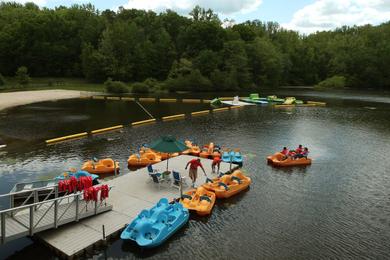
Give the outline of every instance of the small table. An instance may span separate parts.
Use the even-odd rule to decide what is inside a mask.
[[[170,181],[170,177],[171,171],[165,171],[163,172],[162,173],[162,179],[165,181]]]

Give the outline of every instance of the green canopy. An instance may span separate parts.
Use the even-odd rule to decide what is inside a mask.
[[[177,141],[175,137],[171,136],[165,136],[151,143],[150,148],[156,151],[166,153],[172,153],[181,152],[187,150],[188,148],[185,144],[179,141]]]

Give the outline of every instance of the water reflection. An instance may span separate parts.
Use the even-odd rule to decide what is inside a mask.
[[[245,159],[244,166],[253,181],[250,190],[230,199],[218,201],[210,217],[206,218],[192,217],[188,225],[161,247],[153,250],[143,250],[117,239],[110,242],[107,248],[94,251],[89,257],[104,258],[145,258],[156,259],[211,258],[222,259],[297,258],[301,259],[328,258],[354,258],[389,259],[388,242],[390,238],[390,205],[389,198],[390,182],[388,154],[390,150],[390,108],[387,103],[364,103],[360,101],[353,103],[333,102],[330,97],[328,107],[296,108],[288,111],[266,107],[251,107],[184,120],[174,121],[133,128],[125,127],[122,132],[114,132],[47,147],[36,143],[22,142],[22,147],[9,148],[6,154],[0,155],[0,192],[7,192],[15,182],[52,177],[71,167],[79,167],[83,161],[91,158],[110,156],[120,161],[124,174],[128,174],[126,167],[129,154],[142,144],[167,134],[173,134],[180,139],[191,139],[200,145],[212,141],[221,146],[241,149]],[[303,168],[274,168],[266,164],[266,156],[280,150],[283,146],[294,147],[301,143],[309,147],[314,162],[311,166]],[[45,259],[54,257],[43,245],[35,243],[13,256],[19,258],[42,254]],[[130,122],[128,115],[124,116],[126,106],[117,116],[115,104],[111,115],[105,114],[108,123]],[[96,119],[95,111],[99,111],[99,105],[94,103],[75,109],[74,115],[89,115]],[[20,134],[15,121],[11,127],[0,122],[0,132],[9,134],[15,126],[15,136],[19,136],[27,126],[22,123]],[[61,116],[69,115],[65,111],[53,121],[50,129],[62,128]],[[39,136],[47,136],[46,127],[38,126]],[[0,248],[0,255],[10,255],[7,245]],[[75,131],[86,126],[70,125],[67,131]],[[25,119],[23,108],[14,112]],[[376,106],[375,110],[363,108],[366,106]],[[12,117],[13,112],[9,111],[6,117]],[[165,113],[173,113],[170,107]],[[137,118],[131,110],[127,112]],[[21,243],[19,249],[26,245]],[[68,107],[72,107],[71,100]]]

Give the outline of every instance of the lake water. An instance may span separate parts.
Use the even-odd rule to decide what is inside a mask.
[[[0,137],[8,142],[10,147],[0,153],[0,193],[7,193],[16,182],[45,179],[55,176],[72,167],[80,167],[83,161],[94,157],[110,156],[119,160],[122,166],[126,165],[127,156],[140,145],[169,133],[180,139],[191,139],[200,144],[212,141],[222,146],[241,149],[244,156],[244,169],[254,181],[249,190],[233,198],[218,202],[209,218],[192,217],[188,224],[161,247],[151,250],[142,250],[119,239],[112,241],[105,249],[99,249],[87,256],[96,258],[209,259],[316,259],[321,258],[390,259],[390,162],[388,158],[390,150],[390,96],[358,92],[319,93],[312,91],[299,92],[291,90],[283,90],[280,95],[294,95],[307,100],[320,100],[328,102],[328,107],[306,107],[287,109],[255,106],[177,121],[165,122],[132,128],[127,126],[121,131],[46,147],[41,140],[53,137],[145,119],[147,115],[133,102],[90,100],[72,100],[39,103],[15,108],[0,112]],[[309,147],[314,164],[305,168],[277,169],[267,166],[265,157],[285,146],[294,148],[299,144]],[[0,247],[0,258],[25,258],[40,254],[42,259],[52,259],[56,257],[44,246],[25,237]],[[208,104],[142,103],[156,117],[207,109]]]

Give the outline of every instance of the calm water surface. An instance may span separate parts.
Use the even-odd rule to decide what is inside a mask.
[[[351,99],[340,93],[321,94],[321,98],[313,92],[299,93],[306,99],[326,100],[329,105],[325,107],[278,109],[256,106],[194,118],[183,121],[159,122],[154,125],[133,128],[127,127],[121,131],[46,147],[40,143],[46,138],[145,119],[147,115],[133,102],[71,100],[33,104],[0,112],[0,137],[10,142],[10,147],[0,153],[0,193],[6,193],[16,182],[44,179],[58,175],[70,167],[79,167],[83,161],[94,157],[111,156],[120,160],[123,167],[131,150],[162,135],[172,134],[181,139],[189,138],[199,143],[207,143],[211,141],[223,146],[241,149],[245,157],[244,169],[254,181],[249,190],[231,199],[219,201],[210,217],[202,218],[195,217],[166,243],[157,249],[143,251],[119,239],[111,241],[107,248],[99,249],[87,256],[96,258],[207,259],[317,259],[321,258],[390,259],[390,175],[389,171],[390,133],[390,96],[367,95],[368,102],[360,92]],[[306,168],[276,169],[266,165],[265,157],[284,146],[295,147],[298,143],[308,146],[314,160],[312,165]],[[55,258],[45,246],[26,238],[14,241],[0,248],[0,258],[25,258],[40,254],[44,260]],[[205,109],[208,105],[198,104],[145,104],[155,116],[183,113]]]

